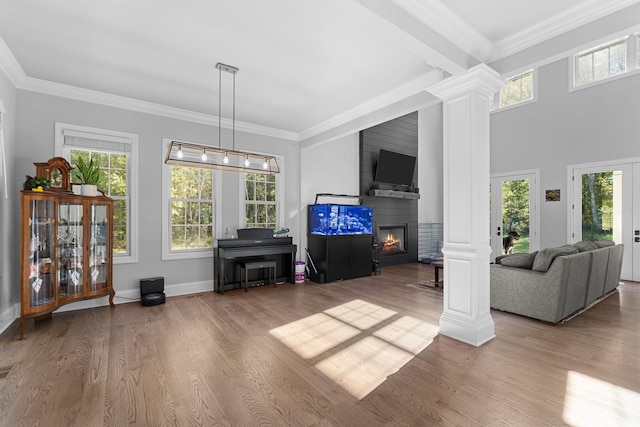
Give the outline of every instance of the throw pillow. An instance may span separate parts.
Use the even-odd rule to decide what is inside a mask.
[[[535,258],[533,263],[532,270],[542,272],[546,272],[556,257],[566,255],[574,254],[580,252],[574,246],[568,245],[558,247],[554,248],[546,248],[539,251]]]
[[[532,253],[517,253],[508,255],[501,258],[499,263],[504,266],[520,268],[528,269],[532,269],[533,263],[537,253],[537,251]]]
[[[594,241],[594,242],[598,248],[608,247],[611,246],[615,246],[615,242],[611,240],[597,240],[599,241]]]
[[[501,260],[504,258],[510,256],[508,255],[500,255],[498,256],[497,256],[495,260],[495,264],[501,264]]]
[[[598,249],[598,247],[596,243],[592,241],[582,241],[574,244],[573,246],[579,250],[580,252],[584,252],[593,250]]]

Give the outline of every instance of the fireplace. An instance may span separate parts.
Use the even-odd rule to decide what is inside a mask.
[[[405,254],[407,253],[406,243],[407,241],[407,224],[403,225],[378,226],[378,243],[381,256],[387,256]]]

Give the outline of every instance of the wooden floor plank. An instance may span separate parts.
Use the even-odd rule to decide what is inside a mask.
[[[383,268],[381,275],[325,284],[312,283],[254,287],[247,292],[236,290],[220,295],[212,292],[169,298],[163,306],[143,307],[136,303],[56,314],[37,323],[27,320],[25,340],[20,341],[17,321],[0,336],[0,425],[120,426],[125,425],[368,426],[464,425],[495,426],[581,425],[588,415],[600,425],[639,425],[640,418],[635,407],[640,400],[640,333],[640,283],[624,282],[616,293],[566,323],[555,325],[492,310],[497,337],[479,348],[437,334],[444,297],[439,293],[407,285],[433,278],[433,267],[417,263]]]

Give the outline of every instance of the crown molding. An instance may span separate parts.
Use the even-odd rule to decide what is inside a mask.
[[[25,90],[123,109],[208,125],[218,126],[218,116],[210,115],[135,99],[77,87],[28,77],[1,36],[0,38],[0,68],[13,84],[16,89]],[[235,129],[239,131],[298,142],[300,139],[298,133],[235,120]],[[233,127],[233,121],[222,117],[220,121],[221,127],[230,129]]]
[[[2,37],[0,35],[0,68],[13,84],[17,88],[27,77],[24,71],[7,45]]]
[[[92,103],[139,112],[207,125],[218,126],[218,116],[211,115],[159,104],[111,94],[38,79],[26,77],[18,87],[20,89]],[[300,141],[297,133],[293,132],[254,124],[235,120],[235,129],[239,131],[295,141]],[[230,129],[234,126],[232,120],[223,117],[220,121],[221,127]]]
[[[404,9],[411,14],[417,19],[443,36],[459,48],[475,57],[482,62],[485,62],[491,52],[492,44],[485,36],[476,30],[454,13],[441,2],[434,0],[393,0],[398,6]]]
[[[564,12],[495,43],[486,62],[490,63],[501,59],[538,44],[583,25],[625,8],[639,2],[640,0],[610,0],[606,1],[596,0],[588,0]]]
[[[300,132],[300,140],[305,140],[359,118],[416,94],[435,84],[443,79],[443,74],[441,70],[434,69],[428,73],[405,84],[371,99],[326,121]]]

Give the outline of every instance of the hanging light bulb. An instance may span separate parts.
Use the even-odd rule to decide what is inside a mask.
[[[182,149],[182,145],[179,145],[179,148],[177,154],[178,159],[182,159],[184,155]]]
[[[244,165],[245,167],[249,167],[250,166],[250,162],[248,156],[245,156]]]
[[[201,157],[201,159],[203,162],[208,160],[207,159],[206,149],[203,149],[203,153]]]
[[[229,159],[228,154],[226,151],[225,154],[223,158],[223,162],[224,164],[228,164],[229,163]]]
[[[267,159],[266,157],[262,166],[265,170],[269,168],[269,164]]]

